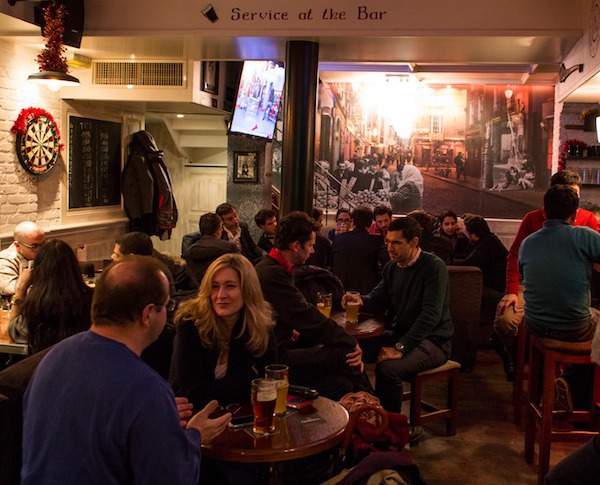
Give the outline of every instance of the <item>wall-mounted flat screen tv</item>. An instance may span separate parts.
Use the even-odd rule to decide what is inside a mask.
[[[272,139],[274,135],[276,123],[283,95],[284,79],[284,68],[278,63],[271,61],[245,61],[243,67],[237,94],[236,101],[230,126],[230,133],[237,133],[261,138]]]

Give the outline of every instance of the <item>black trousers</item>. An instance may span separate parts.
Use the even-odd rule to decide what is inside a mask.
[[[334,347],[321,345],[315,347],[291,349],[284,350],[281,361],[289,366],[289,380],[291,384],[306,386],[317,390],[319,394],[337,401],[347,393],[363,391],[373,394],[373,389],[366,375],[360,372],[358,368],[347,366],[346,361],[346,355],[354,349]]]

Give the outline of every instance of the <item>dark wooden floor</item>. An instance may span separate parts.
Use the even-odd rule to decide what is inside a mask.
[[[443,423],[433,423],[427,428],[419,445],[409,451],[420,468],[424,480],[430,485],[453,484],[478,484],[492,485],[535,484],[537,480],[537,470],[535,465],[527,465],[523,459],[524,439],[524,428],[513,424],[512,385],[506,381],[500,360],[493,350],[479,350],[477,364],[472,374],[461,373],[458,430],[456,436],[446,437]],[[581,445],[575,444],[556,443],[552,445],[551,465],[555,464]],[[445,390],[433,382],[430,398],[443,398]],[[403,411],[408,414],[406,406]]]

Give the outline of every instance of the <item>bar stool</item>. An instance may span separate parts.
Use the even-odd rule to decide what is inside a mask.
[[[410,400],[410,411],[409,415],[411,425],[416,426],[420,426],[426,423],[437,420],[446,420],[446,436],[452,436],[456,434],[457,409],[458,405],[458,386],[459,372],[462,365],[457,362],[449,360],[444,364],[436,368],[426,370],[415,375],[412,379],[407,381],[411,384],[411,390],[403,392],[403,400]],[[445,408],[440,408],[428,402],[422,402],[423,386],[426,382],[447,379],[447,400]],[[416,446],[415,442],[412,446]]]
[[[523,383],[530,378],[528,369],[529,363],[527,359],[527,332],[524,324],[520,324],[517,335],[517,358],[515,378],[513,384],[513,400],[514,412],[513,421],[515,425],[520,425],[522,412],[524,394]]]
[[[591,346],[591,341],[574,343],[530,336],[529,396],[527,406],[525,429],[525,449],[524,456],[527,464],[533,463],[537,427],[539,426],[539,447],[538,484],[543,485],[544,478],[549,468],[551,442],[585,442],[598,432],[574,430],[574,431],[553,429],[553,417],[563,416],[567,422],[589,422],[591,428],[595,407],[595,403],[600,401],[600,368],[591,362],[590,358]],[[592,391],[592,399],[589,410],[576,410],[571,413],[559,410],[554,410],[554,383],[557,376],[557,366],[561,364],[587,364],[594,365],[594,377]],[[541,403],[539,401],[539,395],[540,384],[542,388]],[[541,383],[539,378],[543,372],[543,378]]]

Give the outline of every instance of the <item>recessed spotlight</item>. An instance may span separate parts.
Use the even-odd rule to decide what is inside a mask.
[[[183,114],[177,114],[177,116],[176,114],[177,118],[184,118],[185,115]]]

